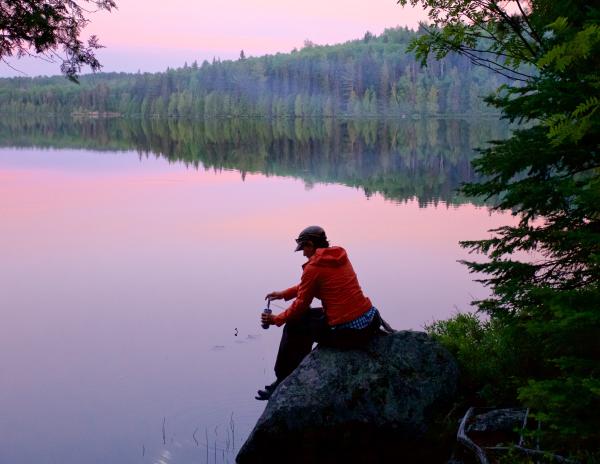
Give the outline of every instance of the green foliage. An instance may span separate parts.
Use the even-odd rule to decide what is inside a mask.
[[[533,342],[539,345],[540,376],[536,378],[528,378],[526,383],[519,391],[519,398],[537,411],[537,417],[546,424],[548,439],[555,441],[565,440],[578,442],[591,449],[598,444],[599,432],[597,425],[597,412],[600,408],[600,345],[598,338],[600,323],[600,292],[598,288],[586,287],[587,288],[560,292],[548,288],[536,290],[536,297],[545,304],[534,314],[530,307],[530,320],[526,325],[527,334]]]
[[[565,73],[576,72],[581,81],[592,93],[586,94],[579,92],[574,92],[572,96],[573,100],[568,107],[552,113],[545,118],[545,122],[549,129],[548,136],[554,145],[558,147],[561,143],[578,142],[587,134],[598,132],[600,101],[596,95],[600,95],[600,76],[589,63],[597,59],[597,54],[600,47],[600,25],[589,20],[580,30],[569,24],[568,18],[560,17],[553,23],[549,25],[547,29],[553,39],[549,48],[537,61],[537,66],[560,80]]]
[[[469,93],[486,94],[503,81],[484,70],[473,67],[468,60],[457,56],[450,56],[426,69],[419,69],[412,55],[405,53],[408,42],[418,34],[405,28],[387,29],[379,36],[367,34],[364,39],[331,46],[310,45],[295,53],[270,55],[256,58],[244,56],[238,60],[205,62],[200,66],[186,66],[161,73],[116,74],[112,73],[81,76],[79,88],[59,78],[28,78],[0,79],[0,107],[4,113],[20,114],[25,113],[63,114],[108,111],[134,116],[167,117],[171,116],[204,119],[241,116],[284,117],[354,116],[367,117],[379,116],[400,117],[417,113],[450,114],[477,114],[494,112],[469,98]]]
[[[513,343],[514,339],[511,327],[496,320],[484,320],[475,314],[467,313],[459,313],[450,319],[441,321],[437,321],[425,327],[426,331],[433,337],[439,341],[455,356],[461,368],[461,389],[465,402],[472,404],[492,404],[496,405],[509,404],[516,394],[516,383],[514,377],[515,366],[520,362],[521,356],[518,350],[518,346]]]
[[[96,49],[102,48],[95,36],[91,36],[86,44],[80,38],[81,32],[88,22],[85,16],[95,9],[111,11],[117,4],[112,0],[63,0],[43,1],[15,0],[1,0],[0,5],[0,61],[14,55],[19,58],[35,53],[52,62],[57,50],[62,49],[65,55],[60,67],[61,71],[72,81],[77,82],[77,77],[84,65],[89,65],[94,72],[102,67],[94,54]]]
[[[488,314],[492,327],[502,327],[502,346],[517,349],[518,358],[508,372],[502,360],[490,358],[500,372],[504,372],[516,383],[514,402],[521,401],[544,423],[542,434],[546,448],[583,459],[598,454],[600,439],[599,393],[600,371],[600,177],[600,116],[598,112],[600,83],[600,12],[598,5],[580,1],[544,0],[540,2],[479,3],[456,0],[410,0],[430,7],[431,33],[414,40],[412,48],[424,63],[431,52],[440,58],[452,51],[469,58],[473,64],[490,68],[514,80],[486,99],[512,121],[527,122],[507,140],[496,142],[482,151],[473,164],[483,181],[464,187],[465,194],[498,199],[495,209],[512,211],[516,222],[493,230],[491,238],[462,242],[463,246],[487,256],[484,262],[465,262],[492,291],[490,297],[476,303],[479,310]],[[487,382],[486,372],[472,371],[482,384]]]

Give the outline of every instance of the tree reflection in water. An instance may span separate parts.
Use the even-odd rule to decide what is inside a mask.
[[[476,154],[474,148],[483,146],[487,141],[507,138],[510,129],[507,124],[494,119],[482,120],[447,119],[394,120],[276,119],[218,119],[207,121],[175,119],[107,119],[5,118],[0,121],[0,146],[70,148],[101,150],[136,150],[141,157],[158,156],[195,168],[237,170],[244,176],[248,173],[293,177],[302,179],[308,187],[316,183],[337,183],[362,189],[367,196],[378,192],[387,199],[400,202],[417,199],[421,205],[443,202],[454,205],[468,202],[456,190],[461,183],[475,179],[469,163]]]

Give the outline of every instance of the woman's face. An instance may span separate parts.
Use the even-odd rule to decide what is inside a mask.
[[[315,248],[312,242],[310,241],[309,241],[305,243],[303,247],[303,255],[308,258],[309,258],[314,255],[315,251]]]

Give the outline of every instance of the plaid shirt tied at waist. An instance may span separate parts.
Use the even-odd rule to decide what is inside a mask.
[[[373,319],[378,311],[374,306],[367,311],[356,319],[341,324],[335,325],[331,327],[332,330],[343,329],[353,329],[358,330],[363,329],[367,327],[372,323]]]

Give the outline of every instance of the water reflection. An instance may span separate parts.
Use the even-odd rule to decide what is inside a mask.
[[[470,163],[474,155],[473,148],[482,146],[490,140],[506,138],[509,128],[496,120],[467,121],[439,119],[338,121],[330,119],[298,119],[292,120],[230,119],[206,121],[143,119],[84,120],[62,119],[25,120],[5,119],[0,122],[0,146],[74,148],[109,150],[136,150],[143,157],[158,155],[174,162],[183,162],[188,166],[240,171],[242,178],[248,173],[295,177],[303,180],[309,189],[316,183],[336,183],[361,188],[368,197],[376,192],[393,201],[417,200],[421,206],[442,201],[451,204],[461,204],[467,201],[455,192],[459,185],[474,178]]]
[[[169,462],[173,464],[231,462],[265,405],[252,399],[257,388],[273,381],[272,367],[280,334],[279,329],[262,330],[256,322],[266,292],[298,282],[303,258],[293,251],[296,233],[309,223],[323,224],[333,242],[347,248],[365,291],[394,327],[419,329],[424,322],[444,317],[486,293],[456,261],[467,256],[457,245],[459,239],[474,239],[506,221],[470,203],[454,207],[418,207],[433,201],[461,202],[452,192],[453,187],[470,176],[467,148],[476,142],[503,134],[494,124],[474,125],[459,121],[350,122],[316,121],[222,121],[204,125],[180,121],[87,121],[31,120],[21,123],[0,120],[0,144],[8,148],[0,148],[0,316],[0,463],[20,464]],[[358,186],[371,196],[367,199],[361,192],[337,184]]]

